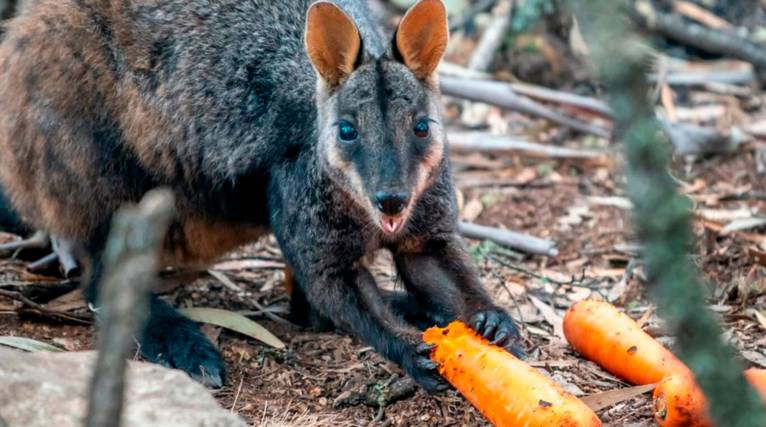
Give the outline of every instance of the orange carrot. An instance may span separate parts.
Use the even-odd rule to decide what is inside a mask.
[[[681,375],[671,375],[658,385],[653,394],[654,416],[658,425],[662,427],[713,427],[708,416],[707,403],[705,397],[691,376]]]
[[[660,427],[709,427],[713,425],[708,413],[708,405],[704,395],[696,383],[691,377],[680,375],[671,375],[654,390],[653,400],[655,419]],[[745,377],[761,396],[766,404],[766,370],[760,369],[747,369],[745,373]]]
[[[443,328],[430,328],[423,334],[424,342],[436,345],[430,357],[439,365],[439,372],[495,425],[502,427],[597,427],[602,424],[595,414],[581,401],[564,390],[550,379],[501,348],[490,344],[462,322],[456,321]]]
[[[691,375],[690,370],[668,350],[641,329],[635,321],[628,316],[620,312],[610,304],[602,301],[584,300],[573,305],[566,314],[563,321],[564,334],[572,347],[588,359],[595,362],[611,373],[631,383],[640,385],[657,383],[671,374]]]
[[[766,369],[762,369],[750,368],[745,371],[744,374],[749,383],[756,389],[762,397],[766,403]]]

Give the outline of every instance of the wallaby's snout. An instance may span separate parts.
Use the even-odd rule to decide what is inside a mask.
[[[373,203],[381,213],[391,216],[396,216],[403,212],[409,202],[410,196],[408,192],[400,191],[388,192],[390,191],[379,191],[374,194]]]
[[[408,206],[410,201],[410,193],[402,191],[388,192],[390,191],[379,191],[375,193],[372,202],[381,214],[379,218],[379,226],[384,232],[392,235],[397,233],[402,227],[407,219],[404,213]]]

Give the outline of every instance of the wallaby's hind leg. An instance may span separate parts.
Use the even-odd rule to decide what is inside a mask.
[[[146,360],[166,366],[182,370],[198,381],[207,386],[219,388],[223,385],[225,378],[225,366],[221,355],[211,342],[205,337],[196,323],[182,315],[168,304],[160,299],[155,295],[151,295],[148,320],[139,340],[139,352]],[[97,296],[97,286],[103,274],[103,265],[99,256],[94,262],[86,291],[86,298],[90,304],[96,304]]]

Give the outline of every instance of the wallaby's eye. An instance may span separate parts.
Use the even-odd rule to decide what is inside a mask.
[[[420,119],[416,124],[414,128],[414,133],[417,138],[423,139],[429,137],[430,133],[429,123],[427,119]]]
[[[356,141],[358,137],[358,132],[352,124],[347,121],[340,121],[338,125],[338,137],[341,142],[348,143],[352,143]]]

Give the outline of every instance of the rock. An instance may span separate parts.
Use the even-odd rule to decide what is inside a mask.
[[[87,407],[87,390],[95,357],[95,352],[47,353],[26,353],[0,347],[0,423],[1,427],[5,421],[8,427],[82,427]],[[246,427],[245,422],[219,405],[206,389],[182,372],[147,363],[129,362],[126,398],[127,402],[124,408],[122,427]]]

